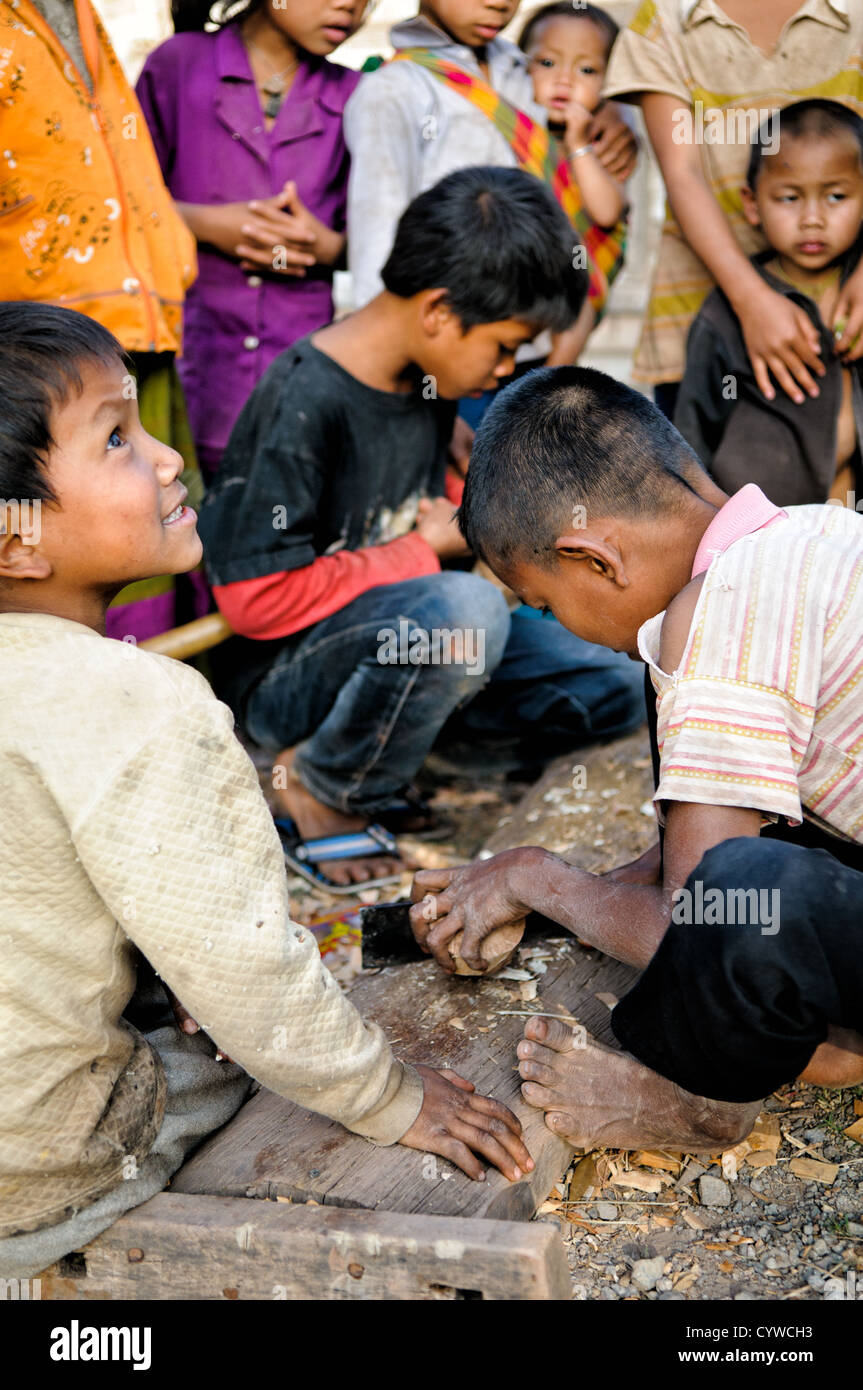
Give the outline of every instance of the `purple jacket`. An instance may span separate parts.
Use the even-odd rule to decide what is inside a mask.
[[[267,131],[239,27],[232,24],[215,34],[191,33],[174,36],[150,54],[137,84],[137,93],[146,117],[167,186],[177,201],[203,203],[223,203],[273,195],[292,178],[305,205],[329,226],[344,231],[349,158],[342,131],[343,107],[359,81],[359,73],[319,58],[307,58],[298,69],[271,131]],[[199,276],[186,297],[183,358],[178,365],[185,390],[193,434],[205,466],[215,464],[243,404],[273,359],[294,342],[332,319],[332,271],[315,266],[303,280],[243,272],[237,262],[210,248],[199,247]]]

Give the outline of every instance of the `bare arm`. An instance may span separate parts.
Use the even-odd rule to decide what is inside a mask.
[[[765,284],[741,249],[704,176],[698,145],[674,142],[675,115],[680,109],[679,98],[661,93],[643,93],[641,103],[646,126],[664,178],[671,207],[685,237],[725,293],[739,320],[759,388],[768,400],[776,396],[769,373],[798,404],[804,399],[802,388],[814,397],[819,390],[811,374],[823,375],[817,331],[803,310]]]

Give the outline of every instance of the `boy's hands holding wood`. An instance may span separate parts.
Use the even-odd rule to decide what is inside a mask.
[[[531,909],[521,896],[519,881],[526,868],[528,873],[537,855],[528,848],[505,851],[491,859],[458,867],[424,870],[415,875],[411,893],[415,904],[410,911],[411,926],[417,942],[448,973],[454,973],[454,961],[447,944],[458,932],[465,931],[459,954],[474,969],[484,971],[486,964],[480,952],[480,946],[484,938],[497,928],[521,922]]]
[[[398,1142],[404,1146],[437,1154],[451,1162],[475,1180],[485,1180],[485,1172],[476,1155],[480,1154],[512,1181],[517,1181],[535,1165],[521,1139],[521,1124],[507,1107],[489,1098],[475,1093],[473,1085],[451,1070],[420,1065],[416,1068],[422,1080],[424,1092],[422,1108],[414,1123]]]
[[[418,517],[415,530],[429,545],[441,560],[466,556],[470,553],[455,519],[455,510],[452,502],[446,496],[433,499],[422,498],[418,506]]]

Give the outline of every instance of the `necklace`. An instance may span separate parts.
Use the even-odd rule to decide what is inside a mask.
[[[269,119],[275,119],[278,114],[285,95],[287,84],[285,78],[299,66],[299,60],[295,58],[282,70],[270,73],[262,82],[255,81],[260,90],[267,98],[264,108],[264,114]],[[269,61],[266,54],[249,39],[245,37],[244,41],[248,49],[255,52],[260,58]]]
[[[807,283],[802,283],[790,275],[781,266],[778,261],[774,261],[768,267],[776,276],[817,303],[828,288],[839,281],[841,273],[841,267],[833,266],[820,276]]]

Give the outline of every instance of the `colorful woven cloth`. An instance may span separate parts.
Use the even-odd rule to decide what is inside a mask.
[[[609,289],[624,262],[626,239],[626,224],[622,220],[610,231],[599,227],[589,218],[583,206],[580,191],[571,176],[566,159],[558,161],[553,140],[546,129],[509,103],[483,79],[441,58],[432,49],[410,48],[399,51],[391,61],[409,60],[425,68],[440,80],[455,89],[492,121],[510,145],[520,168],[546,182],[567,215],[587,253],[589,281],[588,294],[599,320],[604,310]]]

